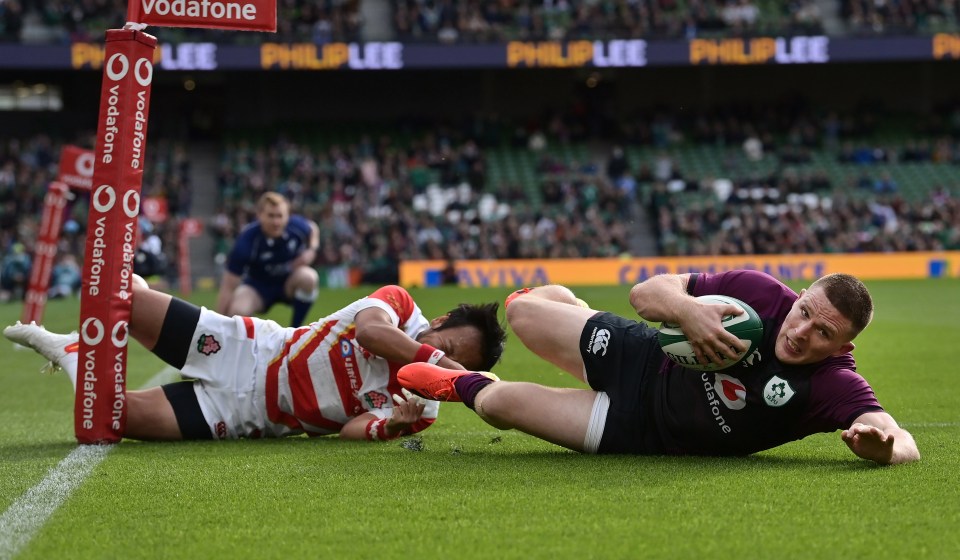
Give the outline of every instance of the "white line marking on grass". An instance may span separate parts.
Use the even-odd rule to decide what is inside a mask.
[[[100,446],[85,446],[78,447],[49,472],[44,479],[13,503],[0,519],[0,558],[5,559],[12,558],[26,545],[54,512],[102,461],[113,447],[112,445]]]
[[[35,535],[57,509],[106,457],[115,445],[82,445],[75,449],[55,467],[49,471],[44,479],[17,499],[0,518],[0,560],[7,560],[14,557]],[[178,369],[167,366],[148,380],[141,388],[148,388],[157,386],[176,380]]]
[[[918,422],[914,423],[902,423],[900,427],[909,428],[935,428],[956,427],[960,427],[960,422]]]

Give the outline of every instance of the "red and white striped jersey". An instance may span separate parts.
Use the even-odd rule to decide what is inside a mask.
[[[267,362],[264,391],[267,416],[272,423],[287,427],[290,434],[306,432],[311,435],[337,434],[348,420],[369,411],[382,418],[390,418],[393,406],[392,394],[402,394],[395,372],[404,364],[392,363],[365,350],[356,341],[355,317],[359,311],[373,307],[381,308],[390,315],[394,325],[414,339],[430,325],[406,289],[398,286],[387,286],[308,326],[279,330],[275,339],[277,351]],[[423,416],[407,433],[414,433],[429,427],[437,417],[439,403],[428,400]]]

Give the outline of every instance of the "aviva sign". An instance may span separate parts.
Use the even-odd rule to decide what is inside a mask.
[[[864,280],[960,277],[960,251],[943,252],[785,255],[739,256],[716,256],[668,258],[520,260],[470,260],[456,262],[458,284],[465,287],[520,287],[556,283],[566,285],[633,285],[655,275],[664,273],[715,272],[738,269],[762,270],[784,281],[812,281],[826,274],[837,272],[852,274]],[[445,261],[408,261],[400,265],[400,283],[407,287],[436,286],[441,283]]]

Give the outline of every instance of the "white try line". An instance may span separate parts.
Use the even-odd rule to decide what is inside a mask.
[[[82,445],[73,450],[68,456],[47,473],[46,477],[15,501],[0,518],[0,560],[6,560],[14,557],[33,537],[57,509],[106,457],[115,445]],[[150,388],[175,380],[178,369],[167,366],[148,380],[141,388]]]
[[[960,422],[904,422],[899,425],[903,428],[937,428],[960,427]]]

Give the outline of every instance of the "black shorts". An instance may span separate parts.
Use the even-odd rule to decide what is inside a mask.
[[[162,385],[165,396],[172,406],[183,440],[206,440],[213,439],[212,433],[206,420],[203,415],[195,392],[193,387],[194,381],[184,381]]]
[[[644,404],[648,399],[652,381],[662,362],[663,354],[657,340],[657,330],[643,323],[623,318],[610,313],[600,312],[588,320],[581,335],[580,347],[588,382],[593,390],[605,392],[611,399],[598,453],[645,454],[658,453],[660,448],[651,419],[652,411]]]
[[[188,351],[192,342],[192,336],[198,322],[201,311],[199,307],[174,297],[166,314],[157,343],[153,349],[153,353],[175,368],[180,369],[184,367]],[[164,385],[162,388],[173,409],[183,440],[212,439],[212,434],[208,424],[202,413],[193,385],[193,380]]]

